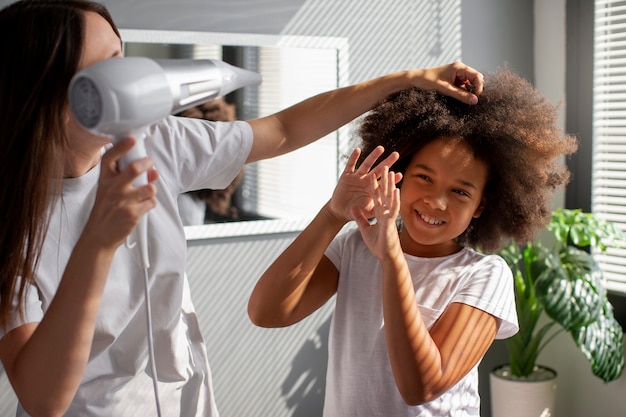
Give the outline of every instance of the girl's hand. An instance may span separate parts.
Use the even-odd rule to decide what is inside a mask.
[[[394,257],[401,249],[396,223],[400,207],[400,190],[396,187],[396,183],[401,179],[401,174],[390,171],[388,167],[384,166],[380,179],[377,184],[373,184],[370,190],[373,197],[375,223],[370,223],[368,214],[358,206],[352,207],[352,214],[359,228],[364,241],[372,253],[381,261],[388,257]]]
[[[443,94],[457,99],[468,104],[478,104],[478,96],[482,93],[484,85],[484,78],[482,73],[460,62],[455,62],[447,65],[420,70],[413,70],[409,71],[409,75],[412,79],[415,86],[424,90],[435,90]]]
[[[385,168],[388,172],[389,167],[398,160],[399,156],[397,152],[393,152],[384,160],[379,163],[376,167],[371,169],[379,157],[385,152],[383,146],[378,146],[367,156],[358,169],[355,167],[361,153],[360,149],[356,148],[350,156],[343,172],[334,191],[328,206],[331,212],[336,218],[346,222],[352,220],[351,207],[359,207],[365,216],[373,216],[374,204],[372,190],[377,188],[377,180]]]
[[[134,162],[121,172],[117,168],[118,160],[133,147],[135,142],[134,138],[127,138],[117,142],[114,146],[105,153],[101,162],[101,170],[95,202],[85,229],[98,238],[104,246],[114,248],[122,244],[140,220],[142,216],[156,205],[156,187],[151,183],[159,177],[149,157]],[[134,178],[147,172],[148,184],[138,187],[133,186]]]

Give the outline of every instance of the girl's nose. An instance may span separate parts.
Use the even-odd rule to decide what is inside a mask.
[[[429,205],[431,208],[440,210],[444,210],[447,208],[447,204],[446,200],[441,193],[434,193],[430,194],[424,198],[425,203]]]

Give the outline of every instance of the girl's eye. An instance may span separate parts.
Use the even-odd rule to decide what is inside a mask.
[[[417,174],[416,177],[425,181],[430,181],[430,177],[426,176],[428,175],[422,174]]]
[[[470,194],[461,189],[456,189],[452,191],[462,196],[469,197],[470,195]]]

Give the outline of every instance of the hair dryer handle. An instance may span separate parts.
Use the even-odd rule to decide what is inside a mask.
[[[118,168],[121,172],[128,167],[134,161],[147,157],[147,154],[145,146],[145,134],[136,132],[133,134],[123,136],[134,136],[136,140],[135,145],[124,155],[118,160]],[[148,227],[148,214],[146,213],[141,218],[137,226],[137,242],[138,242],[144,268],[148,268],[150,264],[149,262],[147,237]],[[147,174],[145,172],[135,178],[132,184],[136,187],[148,184]],[[119,137],[114,139],[115,142],[120,139]]]
[[[145,134],[134,134],[125,135],[124,137],[133,136],[136,141],[135,145],[125,154],[118,160],[118,169],[121,171],[125,170],[130,164],[137,160],[147,157],[147,154],[145,146]],[[134,180],[133,185],[137,187],[147,184],[147,173],[143,173]],[[115,138],[115,142],[122,138]]]

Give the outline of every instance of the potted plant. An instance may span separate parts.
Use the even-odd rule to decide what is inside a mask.
[[[602,273],[592,254],[597,251],[605,251],[609,244],[623,245],[626,241],[626,236],[612,223],[580,210],[558,209],[552,213],[551,220],[547,227],[554,237],[554,242],[549,249],[539,241],[522,244],[513,241],[499,252],[512,269],[515,285],[517,313],[520,329],[516,335],[506,340],[510,362],[505,366],[496,368],[490,375],[492,395],[492,416],[553,416],[556,371],[537,365],[538,354],[560,333],[566,332],[570,334],[575,344],[589,361],[594,375],[606,382],[612,381],[620,376],[624,367],[624,335],[621,327],[614,317],[612,304],[608,301]],[[520,393],[532,385],[524,383],[552,373],[554,379],[545,379],[537,384],[544,390],[547,404],[541,405],[536,397],[529,401],[520,399]],[[513,399],[504,398],[501,385],[514,384],[516,390]],[[525,405],[532,406],[535,410],[522,410]]]

